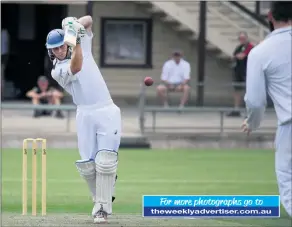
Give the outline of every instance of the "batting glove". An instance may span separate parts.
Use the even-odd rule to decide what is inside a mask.
[[[83,38],[86,32],[86,31],[83,25],[79,23],[80,22],[76,20],[72,22],[67,22],[69,23],[65,25],[64,28],[66,31],[67,27],[68,27],[73,30],[77,33],[77,38]]]
[[[78,36],[79,38],[83,38],[85,36],[86,32],[86,30],[84,26],[78,21],[74,21],[73,24],[77,30],[78,32]]]
[[[75,21],[79,20],[75,17],[68,17],[62,20],[62,29],[66,28],[64,27],[66,26],[70,23],[74,23],[72,22]]]

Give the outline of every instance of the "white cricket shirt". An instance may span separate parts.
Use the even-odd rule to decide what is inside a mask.
[[[263,118],[267,100],[267,93],[269,94],[273,102],[277,116],[279,125],[282,125],[292,121],[292,43],[292,27],[279,28],[275,30],[267,36],[265,40],[252,49],[248,57],[246,89],[245,100],[248,113],[248,123],[251,129],[253,130],[259,127],[260,123]]]
[[[92,49],[92,40],[93,34],[91,33],[85,35],[81,40],[81,45],[83,56],[83,63],[81,71],[74,75],[71,74],[70,68],[70,64],[71,60],[67,59],[62,61],[55,59],[54,62],[55,66],[51,73],[52,77],[72,96],[73,102],[77,105],[93,105],[97,104],[106,103],[111,99],[110,93],[98,67],[93,57],[91,47]]]
[[[170,60],[166,61],[163,66],[161,78],[161,80],[166,81],[171,84],[177,84],[181,83],[186,80],[189,80],[190,78],[190,71],[191,73],[190,65],[188,62],[182,59],[180,61],[178,65],[173,59]]]

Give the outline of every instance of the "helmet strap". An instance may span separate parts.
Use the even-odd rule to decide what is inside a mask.
[[[49,59],[53,62],[55,58],[55,57],[51,49],[48,49],[48,51]]]
[[[72,47],[68,46],[67,49],[66,59],[71,59],[72,53]]]

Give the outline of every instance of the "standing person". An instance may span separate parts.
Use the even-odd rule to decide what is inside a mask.
[[[77,106],[77,113],[76,120],[79,152],[82,160],[76,161],[76,166],[80,174],[86,181],[92,194],[95,203],[92,212],[94,219],[94,223],[103,223],[107,222],[107,218],[112,212],[112,200],[118,162],[118,151],[120,143],[121,133],[121,116],[120,109],[114,104],[106,84],[94,59],[92,53],[92,39],[93,35],[91,30],[93,22],[91,16],[85,16],[78,19],[71,17],[65,18],[62,22],[62,28],[66,29],[68,25],[78,33],[77,44],[75,47],[69,47],[64,42],[64,30],[60,29],[55,29],[48,33],[46,45],[50,57],[54,62],[54,68],[52,71],[52,76],[68,93],[72,95],[73,101]]]
[[[233,82],[235,83],[234,88],[234,92],[233,96],[234,100],[234,110],[227,114],[227,116],[234,117],[240,117],[241,115],[240,111],[239,111],[242,101],[243,91],[245,90],[246,74],[247,61],[249,53],[254,46],[253,45],[248,39],[248,35],[245,31],[241,31],[238,36],[239,44],[235,49],[233,55],[233,63],[234,61],[233,70]]]
[[[270,17],[272,32],[267,36],[265,40],[255,47],[251,52],[248,59],[247,70],[247,79],[245,100],[248,114],[247,118],[243,123],[242,127],[244,132],[249,133],[257,129],[263,117],[267,100],[267,92],[272,99],[278,119],[278,127],[275,140],[275,168],[281,201],[288,214],[292,217],[292,138],[292,87],[291,83],[292,79],[292,17],[292,2],[282,2],[272,2]]]

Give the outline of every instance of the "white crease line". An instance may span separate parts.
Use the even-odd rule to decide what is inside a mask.
[[[203,184],[276,184],[276,181],[261,181],[263,180],[255,181],[246,181],[226,180],[213,180],[215,181],[209,180],[205,181],[197,180],[158,180],[160,179],[154,180],[118,180],[119,183],[148,184],[154,183],[167,184],[172,184],[176,183],[181,184],[196,184],[194,183]],[[49,179],[48,177],[47,182],[56,183],[81,183],[85,182],[81,179],[69,180],[53,179]],[[11,178],[2,178],[2,182],[21,182],[22,180],[23,179]],[[29,182],[32,179],[28,179]],[[37,181],[41,182],[41,179]]]

